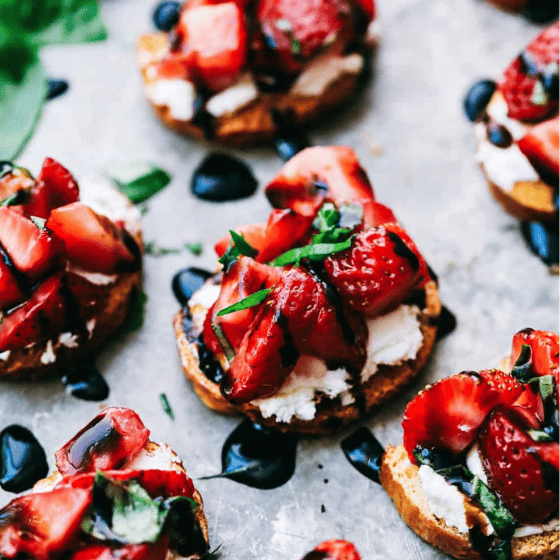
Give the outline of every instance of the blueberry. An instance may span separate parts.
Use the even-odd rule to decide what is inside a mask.
[[[153,18],[154,23],[157,29],[168,32],[176,25],[179,20],[180,10],[181,5],[180,2],[174,1],[164,1],[159,4],[154,11]]]
[[[524,16],[532,22],[540,24],[548,23],[558,19],[559,11],[559,5],[558,0],[530,0],[524,12]]]
[[[464,102],[464,109],[470,121],[474,122],[485,109],[493,94],[496,88],[496,83],[491,80],[481,80],[473,85],[466,94]]]
[[[192,296],[194,292],[201,288],[208,278],[209,278],[213,275],[209,272],[199,268],[192,267],[181,270],[173,277],[172,284],[172,289],[175,296],[181,305],[185,305]]]
[[[503,125],[493,122],[488,125],[487,130],[488,138],[491,143],[501,148],[507,148],[512,145],[513,139],[511,134]]]
[[[51,100],[63,94],[68,90],[69,86],[68,81],[61,79],[47,79],[47,87],[46,100]]]

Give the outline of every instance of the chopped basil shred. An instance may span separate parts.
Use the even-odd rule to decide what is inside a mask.
[[[537,442],[541,442],[552,441],[553,439],[550,434],[546,433],[545,431],[539,430],[527,430],[528,435],[530,436],[533,441]]]
[[[263,289],[250,295],[234,304],[223,309],[218,312],[216,316],[221,316],[252,307],[257,305],[264,301],[270,293],[272,289]]]
[[[167,186],[171,181],[171,176],[164,170],[154,165],[147,163],[131,162],[129,163],[116,163],[110,164],[107,170],[108,175],[123,194],[125,194],[134,204],[143,202]]]
[[[168,415],[171,420],[175,420],[175,416],[172,408],[165,393],[161,393],[159,396],[160,401],[163,409],[166,414]]]
[[[281,255],[271,264],[274,266],[281,266],[296,263],[305,258],[315,261],[320,261],[331,255],[345,250],[350,248],[352,240],[352,236],[346,240],[340,243],[321,243],[313,244],[299,248],[292,249]]]
[[[242,255],[254,258],[259,252],[249,244],[242,235],[230,229],[231,240],[226,251],[218,261],[224,266],[224,270],[226,270],[235,263],[238,258]]]
[[[34,216],[30,216],[30,219],[35,225],[38,229],[43,230],[45,229],[46,219]]]
[[[211,326],[215,334],[227,360],[230,362],[234,359],[235,353],[224,332],[221,326],[213,323]]]
[[[180,249],[175,247],[162,247],[158,245],[156,241],[147,241],[144,246],[144,253],[148,255],[155,256],[155,257],[168,255],[171,254],[176,254],[180,253]]]
[[[201,242],[192,242],[194,243],[189,243],[185,244],[185,246],[192,254],[196,256],[200,256],[202,254],[203,250],[203,243]]]
[[[15,205],[22,204],[27,197],[27,190],[20,189],[11,195],[0,201],[0,207],[5,207]]]

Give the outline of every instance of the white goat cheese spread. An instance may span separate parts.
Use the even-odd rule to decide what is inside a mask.
[[[11,353],[10,349],[0,353],[0,360],[6,361],[8,360]]]
[[[177,79],[158,79],[146,86],[146,95],[156,106],[166,106],[169,110],[171,117],[178,121],[188,121],[192,120],[195,111],[196,89],[193,83],[184,79],[179,78]]]
[[[318,58],[314,61],[302,72],[293,85],[290,91],[291,95],[310,96],[321,96],[331,83],[332,83],[345,74],[358,74],[362,70],[364,63],[363,56],[357,53],[355,53],[342,57],[329,54]]]
[[[252,401],[258,408],[265,419],[275,415],[278,422],[288,422],[294,417],[304,420],[310,420],[314,418],[319,397],[324,395],[332,399],[339,397],[343,405],[349,405],[355,400],[350,391],[351,386],[348,372],[343,368],[328,370],[326,363],[322,359],[302,354],[293,370],[277,393],[270,397]],[[403,304],[394,310],[384,315],[366,320],[368,334],[366,363],[362,371],[362,382],[367,381],[378,369],[379,365],[398,365],[407,360],[414,359],[422,345],[423,337],[418,318],[420,311],[418,307]],[[200,328],[203,324],[206,313],[219,296],[220,286],[208,282],[189,299],[189,307],[195,324]],[[193,343],[192,347],[193,355],[198,356],[197,347]]]
[[[70,332],[60,333],[58,343],[69,348],[74,348],[79,346],[78,339],[78,335],[74,334]]]
[[[55,353],[54,352],[53,348],[53,344],[51,340],[48,340],[45,350],[40,359],[41,363],[46,365],[55,362],[57,358]]]
[[[256,99],[259,95],[259,91],[250,73],[246,73],[240,78],[238,82],[210,98],[206,104],[206,110],[215,117],[220,117],[226,115],[232,114],[244,107]]]
[[[450,484],[440,475],[427,465],[421,465],[419,469],[419,475],[423,492],[426,498],[431,514],[444,521],[447,526],[456,528],[463,533],[467,533],[469,529],[467,522],[465,507],[465,496],[454,486]],[[527,536],[557,529],[560,521],[556,518],[545,524],[533,525],[524,525],[516,529],[513,536],[518,537]],[[466,461],[468,469],[486,483],[487,478],[483,469],[478,448],[475,444],[468,452]],[[488,518],[482,513],[487,522],[487,533],[490,534],[494,532]]]

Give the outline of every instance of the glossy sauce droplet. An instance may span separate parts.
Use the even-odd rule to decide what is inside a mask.
[[[273,109],[272,115],[276,129],[276,137],[274,142],[277,153],[285,162],[294,157],[298,152],[312,145],[306,135],[295,125],[295,118],[291,115]]]
[[[47,82],[47,87],[46,100],[51,100],[62,95],[69,89],[69,85],[67,81],[62,79],[48,79]]]
[[[105,400],[109,394],[109,386],[98,370],[93,362],[84,362],[70,369],[62,378],[64,384],[71,395],[82,400],[99,402]]]
[[[221,382],[224,376],[224,372],[219,362],[211,351],[207,347],[204,342],[202,335],[200,335],[197,343],[199,359],[199,367],[206,377],[211,381],[217,384]]]
[[[498,123],[494,122],[490,122],[487,126],[487,136],[489,141],[494,145],[501,148],[507,148],[511,146],[513,142],[512,134],[502,125]]]
[[[472,122],[476,121],[477,119],[486,108],[496,88],[496,83],[491,80],[481,80],[473,85],[466,94],[464,101],[464,109],[468,119]]]
[[[48,467],[45,452],[36,438],[27,428],[17,425],[11,425],[0,432],[0,487],[5,491],[17,493],[30,489],[37,481],[45,477],[48,473]]]
[[[375,482],[379,483],[379,473],[384,449],[377,439],[373,435],[369,429],[361,427],[341,442],[341,447],[348,461],[362,474]]]
[[[164,1],[157,5],[153,15],[153,21],[155,26],[158,30],[168,32],[178,23],[180,14],[181,3],[177,1]]]
[[[251,487],[262,489],[272,489],[283,485],[291,478],[295,470],[295,462],[297,443],[297,436],[290,434],[284,434],[274,429],[264,427],[258,424],[254,424],[248,420],[244,420],[231,434],[227,439],[222,450],[222,476],[226,477]]]
[[[226,154],[214,153],[205,158],[195,171],[191,183],[191,189],[194,195],[204,200],[215,201],[230,201],[245,198],[254,194],[257,188],[257,182],[249,167],[242,161]]]
[[[558,222],[550,224],[545,224],[538,222],[521,222],[521,232],[531,251],[535,254],[540,257],[543,262],[549,266],[558,265],[559,261],[559,239]]]
[[[454,331],[457,325],[457,320],[455,316],[446,306],[442,306],[441,312],[439,317],[437,321],[437,340],[441,339],[445,337]]]
[[[212,275],[210,272],[196,267],[190,267],[182,270],[176,273],[172,281],[172,289],[176,298],[181,305],[186,305],[195,291],[199,290],[203,285]]]

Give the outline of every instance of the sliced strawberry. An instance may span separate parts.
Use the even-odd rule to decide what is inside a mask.
[[[294,367],[299,355],[286,328],[285,321],[279,311],[265,302],[260,307],[257,315],[243,339],[239,349],[230,365],[230,369],[226,371],[220,387],[223,395],[232,403],[239,404],[247,402],[256,398],[270,396],[278,390]]]
[[[559,116],[531,127],[525,135],[518,142],[519,149],[524,153],[535,168],[554,175],[558,178],[559,172]]]
[[[538,450],[542,447],[550,445],[533,441],[525,430],[526,426],[522,417],[516,414],[513,410],[500,407],[493,411],[481,430],[478,439],[479,449],[484,469],[487,474],[490,488],[496,492],[505,506],[519,523],[532,524],[543,523],[558,511],[558,464],[555,465],[556,491],[549,489]]]
[[[243,13],[235,2],[231,1],[214,5],[206,5],[186,10],[182,13],[179,24],[178,31],[184,38],[184,49],[188,58],[188,64],[190,72],[212,91],[221,90],[231,85],[237,79],[246,60],[247,52],[247,34]]]
[[[368,200],[363,203],[364,218],[363,223],[364,229],[375,227],[391,223],[397,224],[398,222],[392,210],[386,206],[373,200]]]
[[[431,449],[446,450],[457,456],[464,452],[474,441],[478,430],[491,410],[499,404],[510,405],[523,390],[521,386],[515,390],[501,392],[500,388],[489,383],[485,378],[494,374],[486,373],[482,376],[473,372],[464,372],[441,380],[429,386],[421,392],[407,405],[402,424],[404,432],[403,443],[412,462],[416,463],[414,452],[418,447]],[[507,384],[512,387],[516,385],[512,382]]]
[[[312,217],[302,216],[289,209],[274,209],[271,213],[267,223],[251,224],[237,228],[237,232],[241,234],[252,247],[259,251],[255,258],[257,262],[264,263],[269,262],[288,250],[299,245],[309,232],[313,221]],[[219,257],[224,254],[231,240],[231,236],[229,235],[220,239],[215,246],[215,250]]]
[[[31,216],[36,216],[44,219],[48,218],[52,209],[72,203],[79,200],[79,187],[72,174],[63,166],[51,158],[46,158],[36,183],[31,190],[31,200],[24,207],[26,213]]]
[[[135,412],[129,409],[111,407],[104,410],[79,432],[56,453],[56,463],[61,474],[70,474],[100,470],[108,470],[120,467],[124,461],[136,455],[144,447],[148,440],[149,432]]]
[[[36,493],[17,498],[0,511],[0,519],[7,522],[0,524],[0,557],[5,558],[33,558],[39,560],[45,560],[58,557],[60,553],[71,548],[76,541],[82,519],[91,501],[90,492],[86,490],[70,488],[60,488],[44,493]]]
[[[557,22],[538,35],[519,57],[517,57],[504,73],[504,82],[499,86],[508,106],[508,114],[510,118],[526,121],[536,121],[541,120],[552,114],[558,107],[558,89],[556,84],[556,92],[547,91],[547,84],[558,80],[559,44],[559,28]]]
[[[357,550],[353,544],[344,540],[331,540],[318,544],[313,550],[302,559],[303,560],[362,560]]]
[[[47,222],[47,227],[51,230],[63,241],[66,253],[70,261],[87,270],[109,273],[113,273],[119,270],[128,269],[135,266],[135,258],[125,244],[122,231],[108,218],[99,214],[79,201],[53,210]]]
[[[10,266],[0,250],[0,310],[5,309],[23,301],[26,297],[26,295],[20,287],[14,275]]]
[[[330,280],[340,293],[343,299],[355,310],[362,314],[369,316],[379,315],[407,298],[427,277],[427,267],[422,257],[402,228],[394,224],[388,224],[377,228],[373,228],[360,233],[353,240],[350,249],[330,256],[325,261],[325,269]]]
[[[203,334],[204,340],[209,349],[216,354],[224,352],[213,330],[212,325],[219,325],[223,330],[226,338],[234,350],[239,347],[248,329],[258,312],[258,308],[254,307],[217,317],[218,312],[260,290],[272,287],[281,278],[281,269],[260,264],[248,257],[242,256],[223,274],[220,294],[217,301],[208,312],[204,324],[204,330]]]
[[[265,193],[272,205],[277,208],[291,208],[300,214],[314,217],[318,210],[326,200],[333,202],[337,206],[347,202],[365,203],[374,199],[374,194],[366,174],[352,149],[344,146],[331,146],[329,147],[313,147],[304,149],[286,163],[282,170],[266,187]]]
[[[22,347],[26,345],[51,338],[62,329],[66,321],[66,308],[60,276],[52,276],[37,287],[28,300],[5,316],[0,324],[0,352]]]
[[[559,339],[558,335],[549,331],[536,330],[528,328],[517,332],[513,337],[512,346],[512,351],[510,361],[510,365],[512,368],[520,356],[523,345],[527,345],[531,347],[531,351],[532,369],[535,376],[554,375],[557,386],[559,379]]]
[[[17,269],[28,277],[30,282],[34,282],[43,276],[59,262],[62,246],[57,238],[47,229],[42,229],[33,222],[14,209],[9,207],[0,208],[0,243]]]

